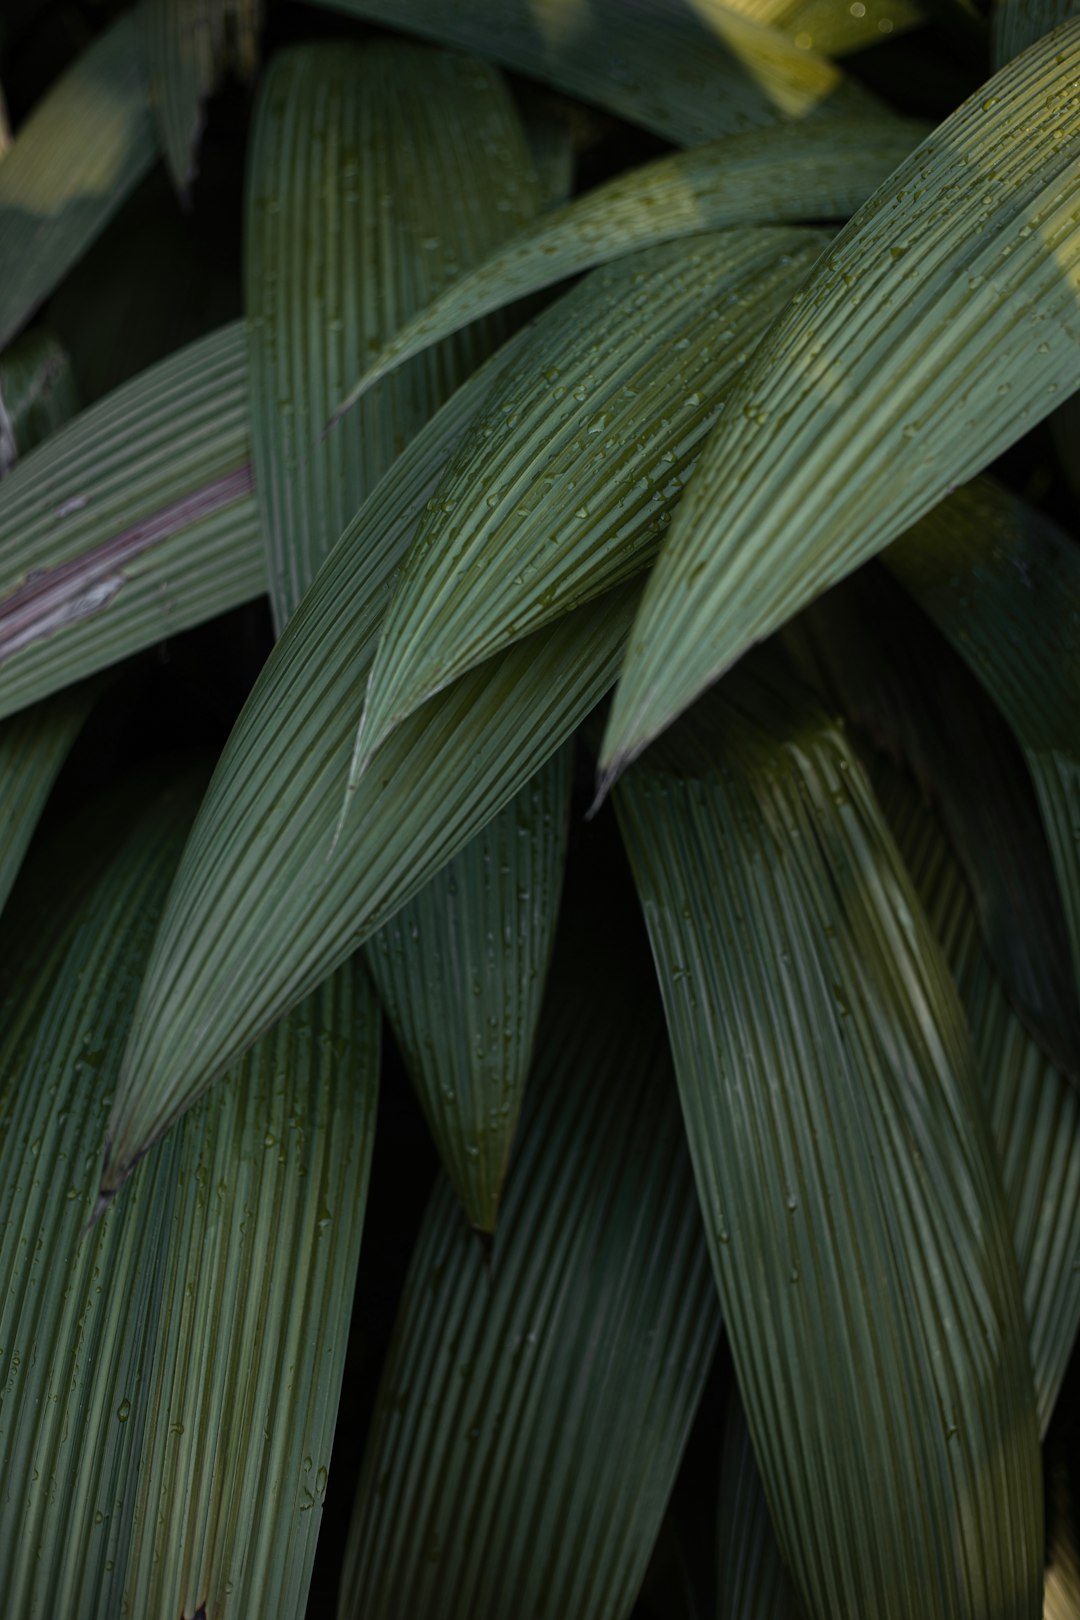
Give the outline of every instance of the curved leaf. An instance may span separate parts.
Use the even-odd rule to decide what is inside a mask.
[[[155,807],[129,834],[128,842],[32,978],[13,992],[20,1021],[5,1020],[0,1171],[5,1226],[0,1324],[0,1366],[5,1388],[0,1444],[5,1491],[0,1513],[0,1584],[11,1613],[112,1617],[120,1613],[192,1614],[201,1603],[217,1616],[303,1616],[320,1514],[313,1511],[325,1487],[358,1253],[373,1132],[378,1027],[373,1000],[350,965],[325,985],[232,1074],[136,1174],[125,1202],[86,1234],[96,1150],[141,969],[193,801],[190,791]]]
[[[389,41],[358,45],[337,41],[298,46],[275,57],[261,87],[248,168],[245,259],[254,461],[276,623],[280,630],[320,564],[384,471],[453,388],[496,343],[497,325],[468,334],[396,378],[328,438],[319,435],[348,378],[356,375],[366,356],[460,269],[487,252],[539,203],[529,155],[510,96],[494,69],[421,46]]]
[[[802,282],[826,238],[806,230],[757,228],[716,234],[648,250],[595,273],[543,314],[471,428],[417,531],[384,623],[367,693],[353,779],[394,727],[458,674],[646,566],[653,554],[733,378],[792,291]]]
[[[736,1388],[730,1400],[722,1450],[716,1543],[717,1620],[802,1620],[802,1608],[777,1544],[746,1419]]]
[[[1059,25],[1076,16],[1078,11],[1076,0],[994,0],[992,15],[992,37],[994,66],[1001,67]]]
[[[392,336],[335,412],[338,418],[381,377],[408,358],[481,315],[607,261],[658,243],[723,227],[848,217],[927,133],[924,125],[870,113],[860,118],[830,119],[797,129],[783,126],[728,136],[699,148],[666,156],[621,175],[523,228],[474,268],[466,272]]]
[[[97,694],[86,686],[75,688],[0,724],[0,911],[3,908],[53,784]]]
[[[903,0],[822,0],[723,0],[726,5],[744,15],[787,33],[801,49],[812,49],[833,57],[844,55],[919,26],[925,21],[928,8]]]
[[[612,711],[600,769],[608,781],[749,647],[889,541],[1045,415],[1080,379],[1080,108],[1073,89],[1080,62],[1079,21],[1056,33],[1001,71],[933,133],[851,221],[739,379],[680,509],[647,591]]]
[[[853,111],[871,104],[869,95],[845,79],[835,64],[797,46],[783,35],[720,6],[688,6],[681,0],[590,0],[588,6],[539,6],[529,0],[429,0],[321,0],[337,10],[413,32],[488,59],[609,110],[677,144],[688,145],[783,118],[804,119],[825,111]]]
[[[1040,1428],[1044,1436],[1080,1327],[1080,1271],[1075,1262],[1080,1249],[1080,1096],[1037,1048],[1011,1009],[979,936],[971,893],[937,822],[919,802],[915,791],[894,773],[877,785],[883,808],[933,926],[944,947],[972,1031],[1000,1164],[1023,1291]]]
[[[1033,779],[1054,864],[1069,934],[1074,979],[1080,987],[1080,738],[1080,556],[1073,541],[1045,517],[988,481],[979,481],[946,501],[888,550],[883,560],[962,656],[1007,719],[1022,749]]]
[[[69,357],[51,333],[36,329],[18,340],[0,355],[0,479],[8,472],[20,455],[26,454],[76,412],[78,405]]]
[[[138,21],[127,13],[118,18],[76,61],[41,101],[19,131],[0,168],[0,349],[4,346],[66,274],[157,158],[156,139],[143,88],[135,36]]]
[[[254,71],[262,22],[262,0],[144,0],[142,11],[142,53],[146,68],[150,99],[159,130],[164,157],[172,180],[182,197],[186,197],[198,171],[198,149],[201,141],[205,103],[230,68],[250,79]]]
[[[840,731],[794,693],[766,660],[753,660],[626,779],[616,803],[653,941],[705,1222],[743,1400],[779,1540],[808,1615],[1027,1616],[1037,1611],[1042,1576],[1041,1465],[1021,1290],[1003,1195],[961,1008],[946,966],[870,790]]]
[[[496,816],[367,944],[366,959],[402,1051],[441,1159],[472,1226],[483,1232],[494,1230],[529,1068],[558,909],[566,842],[572,747],[564,745]]]
[[[719,1320],[656,998],[646,979],[621,972],[602,990],[598,974],[551,998],[540,1032],[521,1138],[489,1262],[460,1218],[447,1183],[437,1186],[419,1237],[384,1372],[356,1501],[339,1605],[340,1618],[409,1615],[418,1620],[500,1620],[514,1612],[539,1620],[615,1620],[629,1614],[655,1539],[718,1334]]]
[[[230,325],[151,369],[80,415],[19,464],[0,486],[0,714],[6,714],[170,634],[261,594],[265,585],[248,456],[247,385],[243,331]]]

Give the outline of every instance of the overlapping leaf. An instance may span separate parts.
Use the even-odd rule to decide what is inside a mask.
[[[132,829],[125,849],[64,929],[48,923],[45,961],[13,994],[5,1020],[0,1158],[5,1241],[0,1362],[5,1392],[0,1438],[5,1487],[0,1510],[0,1584],[12,1613],[111,1617],[123,1613],[303,1616],[334,1427],[372,1145],[378,1029],[373,1000],[351,965],[330,980],[233,1073],[137,1173],[123,1208],[108,1212],[89,1234],[84,1226],[95,1192],[96,1150],[141,969],[195,795],[188,789],[157,805]]]
[[[494,1230],[523,1096],[558,913],[566,840],[572,745],[565,745],[446,867],[372,938],[365,954],[379,994],[388,1013],[442,1161],[471,1225],[486,1233]]]
[[[1080,1248],[1080,1096],[1035,1046],[1012,1011],[979,936],[971,893],[936,819],[922,806],[913,787],[896,773],[876,779],[882,805],[933,927],[944,947],[972,1032],[1002,1175],[1023,1290],[1040,1427],[1044,1436],[1080,1326],[1080,1273],[1075,1264]],[[1022,868],[1027,851],[1018,844],[1012,859]]]
[[[47,437],[77,410],[77,401],[69,358],[52,333],[36,329],[14,343],[0,357],[0,479],[8,472],[18,458]]]
[[[69,270],[156,159],[157,143],[142,81],[136,41],[137,20],[124,13],[77,59],[25,121],[0,167],[0,349],[4,346]]]
[[[467,436],[417,531],[386,618],[370,680],[357,756],[358,772],[393,727],[454,678],[523,636],[642,569],[652,557],[734,377],[828,240],[816,231],[760,228],[704,236],[634,254],[588,278],[540,317],[514,368],[506,371]]]
[[[793,693],[766,661],[739,672],[627,777],[616,802],[652,937],[705,1222],[741,1392],[782,1551],[808,1615],[1028,1616],[1037,1610],[1042,1575],[1041,1470],[1026,1325],[1003,1193],[962,1011],[944,960],[857,761],[837,728]]]
[[[868,113],[860,118],[828,119],[800,129],[782,126],[725,137],[702,147],[664,157],[619,176],[517,232],[507,243],[458,279],[392,337],[339,407],[339,414],[393,367],[480,315],[609,260],[670,239],[738,225],[848,217],[904,158],[926,131],[922,124]]]
[[[679,145],[693,145],[723,134],[783,119],[807,119],[823,111],[850,111],[870,105],[870,96],[846,80],[836,65],[773,30],[719,5],[689,7],[680,0],[591,0],[587,6],[520,0],[459,0],[451,7],[439,0],[323,0],[335,9],[407,30],[489,59],[607,109]]]
[[[495,344],[500,327],[491,324],[453,341],[391,381],[328,437],[321,434],[330,412],[369,354],[462,268],[486,253],[534,211],[539,200],[528,151],[509,93],[493,68],[415,44],[329,42],[298,47],[276,56],[262,85],[248,170],[245,256],[254,460],[276,623],[280,629],[332,546],[388,466],[453,388]]]
[[[1080,110],[1075,91],[1080,53],[1080,20],[1013,61],[939,127],[854,217],[739,380],[687,493],[646,593],[629,661],[620,681],[601,762],[604,777],[612,777],[748,648],[931,508],[950,487],[975,473],[1080,383]]]
[[[262,0],[145,0],[142,9],[142,47],[151,102],[158,125],[162,148],[173,182],[184,197],[198,173],[198,153],[204,118],[204,104],[230,68],[249,79],[255,69],[263,9]]]
[[[1039,801],[1069,932],[1074,978],[1080,986],[1080,848],[1075,831],[1080,824],[1080,557],[1072,540],[1047,518],[985,480],[956,493],[889,549],[883,560],[960,653],[1006,717],[1024,753]]]
[[[521,1138],[489,1263],[462,1220],[444,1181],[431,1200],[410,1269],[365,1455],[341,1589],[339,1614],[374,1620],[407,1614],[418,1620],[500,1620],[514,1612],[539,1620],[615,1620],[630,1613],[655,1539],[718,1333],[719,1319],[655,992],[644,975],[626,971],[621,941],[603,939],[574,984],[562,976],[542,1023]]]
[[[247,383],[243,332],[229,326],[156,366],[76,418],[18,465],[0,484],[0,714],[7,714],[161,638],[226,610],[263,592],[265,576],[251,485],[247,424]]]

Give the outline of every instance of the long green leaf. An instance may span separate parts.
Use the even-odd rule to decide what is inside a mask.
[[[841,0],[724,0],[725,4],[747,17],[781,30],[792,38],[800,49],[813,49],[833,58],[855,51],[919,26],[926,18],[927,7],[904,0]]]
[[[95,693],[85,685],[64,693],[0,724],[0,909],[3,908],[53,784],[66,757],[89,712]]]
[[[120,1613],[302,1617],[305,1606],[340,1387],[373,1135],[378,1026],[372,997],[351,965],[327,983],[230,1076],[136,1174],[124,1202],[86,1235],[84,1224],[94,1197],[96,1149],[140,972],[194,798],[190,792],[145,815],[37,975],[14,992],[20,1021],[5,1020],[0,1165],[5,1227],[0,1337],[3,1380],[0,1585],[11,1614],[110,1618]]]
[[[248,169],[245,258],[256,494],[264,526],[275,619],[280,630],[327,553],[396,455],[496,341],[497,325],[475,330],[395,378],[327,438],[320,433],[345,384],[394,330],[462,268],[484,254],[535,211],[539,199],[527,147],[510,95],[494,69],[415,44],[328,42],[297,47],[274,58],[261,90]]]
[[[992,15],[993,60],[996,67],[1002,66],[1059,25],[1076,16],[1078,8],[1075,0],[994,0]]]
[[[493,1232],[525,1088],[558,910],[566,841],[572,747],[566,744],[452,861],[370,941],[365,954],[381,999],[387,1011],[443,1163],[471,1224],[480,1231]]]
[[[156,366],[79,416],[19,464],[0,484],[0,715],[6,714],[154,642],[261,594],[266,584],[251,482],[247,426],[247,377],[242,329],[231,325]]]
[[[742,1404],[736,1389],[731,1396],[722,1449],[716,1542],[717,1620],[802,1620],[802,1612],[794,1587],[778,1548]]]
[[[796,130],[787,125],[725,137],[699,148],[666,156],[623,174],[522,229],[481,263],[460,277],[389,340],[339,407],[338,416],[377,380],[406,359],[479,316],[609,260],[667,240],[730,226],[848,217],[906,156],[927,131],[924,125],[869,113],[860,118],[828,119]]]
[[[983,937],[1011,1000],[1044,1051],[1080,1083],[1080,1004],[1071,968],[1066,916],[1036,795],[1021,753],[1007,724],[962,661],[898,585],[873,563],[831,589],[784,627],[784,643],[823,695],[896,759],[905,761],[938,811],[970,883]],[[941,558],[946,550],[938,527],[929,525],[921,542]]]
[[[80,56],[36,108],[19,131],[0,168],[0,349],[4,346],[66,274],[157,158],[157,144],[142,82],[136,42],[137,19],[125,13]]]
[[[782,682],[769,662],[753,661],[627,778],[616,803],[653,941],[703,1211],[741,1392],[782,1552],[809,1616],[1030,1616],[1037,1611],[1042,1571],[1041,1470],[1026,1325],[1003,1193],[962,1011],[943,958],[858,762],[838,729]]]
[[[0,355],[0,479],[8,472],[20,455],[25,455],[77,411],[77,400],[69,357],[51,333],[36,329],[18,340]]]
[[[607,109],[679,145],[692,145],[725,134],[787,118],[803,120],[825,111],[853,111],[871,104],[867,94],[845,80],[837,66],[772,30],[719,6],[686,6],[682,0],[591,0],[587,7],[529,0],[458,0],[450,7],[441,0],[319,0],[338,10],[404,29],[491,60]]]
[[[354,779],[393,727],[449,682],[499,650],[647,566],[734,377],[779,309],[801,283],[826,239],[818,232],[757,227],[652,248],[595,273],[541,316],[515,367],[506,372],[469,432],[419,527],[387,615],[369,683]]]
[[[1023,1289],[1040,1426],[1044,1436],[1080,1327],[1080,1273],[1075,1260],[1080,1248],[1080,1098],[1067,1079],[1043,1055],[1013,1013],[979,936],[972,896],[939,825],[904,779],[892,772],[877,784],[882,806],[934,928],[944,948],[971,1027],[999,1159]]]
[[[957,649],[1004,714],[1022,748],[1035,785],[1068,926],[1074,979],[1080,987],[1080,746],[1080,557],[1072,540],[1047,519],[991,482],[979,481],[942,504],[886,552],[883,560]]]
[[[647,591],[613,709],[600,766],[609,780],[747,649],[925,513],[954,485],[973,475],[1080,383],[1080,107],[1073,87],[1080,65],[1079,21],[1054,34],[1002,70],[940,127],[853,218],[739,379],[680,509]]]
[[[185,198],[198,172],[198,151],[203,128],[205,103],[230,69],[249,79],[255,70],[263,8],[262,0],[143,0],[141,45],[151,103],[158,127],[165,160],[176,189]]]
[[[599,947],[621,965],[605,985],[593,956],[589,978],[552,996],[540,1032],[521,1138],[489,1263],[457,1211],[448,1184],[437,1187],[419,1237],[383,1376],[356,1502],[339,1604],[340,1619],[499,1620],[512,1613],[542,1620],[615,1620],[630,1613],[655,1539],[717,1337],[719,1319],[656,997],[646,977],[623,971],[619,944]]]

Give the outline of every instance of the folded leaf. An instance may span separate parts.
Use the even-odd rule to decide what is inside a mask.
[[[1013,1013],[979,935],[972,897],[958,864],[935,818],[923,807],[914,789],[894,772],[882,779],[875,777],[882,806],[935,931],[943,945],[965,1009],[973,1037],[1001,1170],[1023,1290],[1040,1427],[1044,1437],[1080,1328],[1080,1172],[1080,1096],[1037,1047]]]
[[[137,19],[124,13],[78,59],[45,96],[20,129],[0,168],[0,349],[12,337],[70,269],[157,158],[157,143],[143,88],[136,44]]]
[[[77,410],[77,397],[68,356],[52,334],[38,329],[18,340],[0,355],[0,479],[8,472],[16,460],[46,438]]]
[[[83,725],[96,694],[89,687],[77,687],[0,724],[0,910],[4,906],[52,786],[71,747]]]
[[[1042,1574],[1041,1462],[1021,1290],[1003,1194],[967,1029],[947,967],[860,767],[839,730],[780,679],[771,660],[753,660],[626,778],[616,803],[653,942],[705,1223],[743,1401],[780,1545],[808,1615],[1032,1616],[1038,1605]]]
[[[371,940],[365,953],[443,1163],[472,1226],[486,1233],[494,1230],[528,1072],[558,910],[566,843],[572,745],[564,745],[488,825]]]
[[[537,5],[531,0],[458,0],[450,7],[441,0],[320,0],[337,10],[413,32],[493,61],[611,111],[679,145],[691,145],[747,127],[812,116],[822,111],[852,111],[872,104],[868,94],[849,82],[832,62],[798,47],[780,32],[750,21],[723,6],[689,7],[677,0],[590,0],[589,6]]]
[[[444,399],[498,341],[499,324],[467,334],[393,380],[329,437],[320,436],[331,410],[368,355],[463,267],[486,253],[536,209],[539,198],[524,137],[511,98],[495,69],[421,46],[388,41],[365,44],[327,42],[298,46],[275,57],[261,87],[248,166],[245,258],[254,462],[276,624],[280,629],[332,546],[388,466]]]
[[[8,1230],[0,1311],[0,1364],[6,1395],[0,1439],[8,1532],[0,1540],[0,1584],[12,1613],[111,1617],[128,1613],[288,1616],[303,1616],[340,1387],[373,1135],[378,1026],[371,997],[353,966],[342,969],[269,1038],[137,1172],[124,1203],[86,1233],[101,1131],[139,975],[195,796],[189,790],[157,805],[130,830],[127,844],[58,939],[54,921],[44,964],[12,993],[20,1021],[5,1018],[0,1179]]]
[[[145,0],[142,9],[142,50],[151,101],[171,179],[183,198],[198,173],[198,151],[202,135],[205,102],[230,69],[247,78],[254,72],[262,23],[262,0]]]
[[[848,217],[908,154],[927,129],[921,124],[875,114],[855,118],[822,120],[798,130],[786,125],[729,136],[690,151],[665,156],[622,174],[523,228],[449,287],[394,334],[338,408],[339,416],[375,382],[398,364],[480,315],[609,260],[667,240],[738,225]]]
[[[939,127],[853,218],[739,379],[693,479],[648,587],[613,709],[600,764],[609,780],[747,649],[928,511],[951,487],[976,473],[1080,383],[1080,108],[1072,87],[1080,65],[1079,20],[1009,64]]]
[[[369,683],[354,778],[395,726],[451,680],[514,641],[646,567],[737,372],[804,277],[827,238],[815,231],[760,228],[722,232],[648,250],[595,273],[543,314],[473,424],[418,528],[389,607]]]
[[[540,1031],[520,1143],[489,1261],[461,1218],[445,1180],[434,1191],[413,1257],[367,1445],[341,1587],[339,1615],[375,1620],[406,1614],[418,1620],[501,1620],[513,1612],[539,1620],[615,1620],[630,1613],[655,1540],[718,1334],[719,1320],[656,998],[646,979],[622,973],[618,940],[609,952],[619,966],[603,987],[604,967],[551,997]]]
[[[730,1400],[722,1450],[716,1543],[717,1620],[802,1620],[802,1612],[795,1590],[778,1548],[742,1404],[735,1389]]]
[[[884,562],[959,652],[1005,716],[1023,750],[1035,786],[1068,927],[1074,980],[1080,987],[1080,852],[1075,831],[1080,824],[1080,559],[1074,542],[1048,519],[993,484],[983,481],[957,493],[887,551]]]
[[[160,639],[259,595],[265,587],[248,455],[246,369],[242,329],[231,325],[163,362],[80,415],[24,460],[0,484],[0,714],[6,714]]]

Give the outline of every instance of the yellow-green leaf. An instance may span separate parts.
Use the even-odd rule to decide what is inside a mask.
[[[1058,31],[1003,69],[934,132],[851,220],[739,379],[684,499],[649,585],[615,700],[600,767],[609,780],[741,655],[828,586],[877,551],[1034,424],[1080,383],[1080,110],[1075,91],[1080,51],[1080,20]]]

